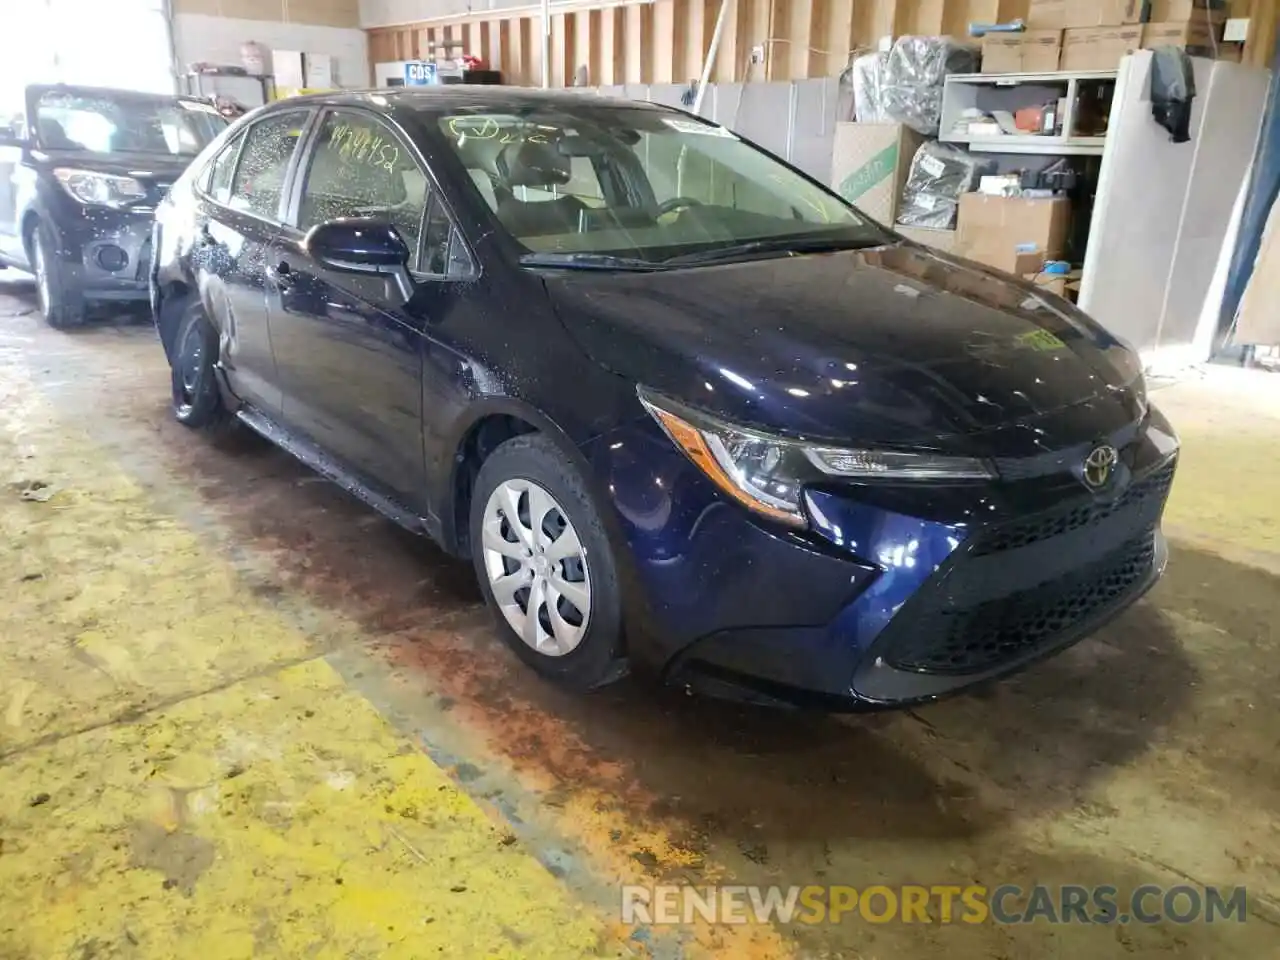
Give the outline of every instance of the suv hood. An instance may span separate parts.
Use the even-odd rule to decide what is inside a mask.
[[[966,436],[1032,420],[1087,401],[1113,408],[1112,416],[1139,415],[1133,387],[1141,367],[1132,351],[1078,311],[1018,280],[911,245],[902,244],[865,250],[796,256],[654,272],[547,271],[544,280],[566,328],[592,358],[614,372],[730,421],[788,435],[837,441],[919,444]]]
[[[141,180],[158,181],[169,184],[182,174],[195,157],[165,154],[118,152],[108,154],[75,150],[45,150],[46,163],[51,167],[73,167],[94,172],[134,177]]]

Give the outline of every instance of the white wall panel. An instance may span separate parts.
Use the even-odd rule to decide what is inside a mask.
[[[363,30],[271,21],[228,18],[194,14],[175,15],[174,36],[178,61],[182,65],[198,61],[232,64],[241,63],[241,46],[247,41],[255,41],[269,48],[327,54],[334,59],[338,85],[345,87],[366,87],[369,83],[369,74],[366,37]]]

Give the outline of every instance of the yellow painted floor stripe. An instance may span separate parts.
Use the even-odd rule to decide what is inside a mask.
[[[0,956],[405,957],[562,958],[619,954],[599,916],[592,915],[421,752],[393,731],[366,700],[346,689],[315,643],[284,620],[180,524],[151,510],[146,494],[102,457],[87,437],[57,424],[15,364],[5,362],[0,384],[0,539],[0,678]]]

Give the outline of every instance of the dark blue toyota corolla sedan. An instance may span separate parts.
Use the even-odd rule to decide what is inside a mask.
[[[152,290],[155,319],[171,366],[174,413],[184,425],[214,431],[247,424],[395,520],[471,560],[506,641],[540,674],[580,689],[600,686],[643,664],[673,683],[761,702],[856,707],[923,701],[1011,671],[1073,643],[1125,609],[1158,578],[1167,556],[1159,525],[1178,454],[1174,430],[1148,402],[1136,354],[1066,302],[1003,274],[905,242],[785,163],[722,128],[668,107],[513,89],[464,87],[294,98],[253,113],[225,132],[180,179],[157,214]]]

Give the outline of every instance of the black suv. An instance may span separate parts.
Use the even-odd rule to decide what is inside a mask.
[[[88,302],[110,300],[147,301],[151,227],[155,206],[188,164],[227,124],[211,104],[194,99],[91,87],[36,85],[26,88],[25,112],[0,127],[0,264],[27,269],[36,275],[41,312],[51,327],[66,328],[82,323]]]

